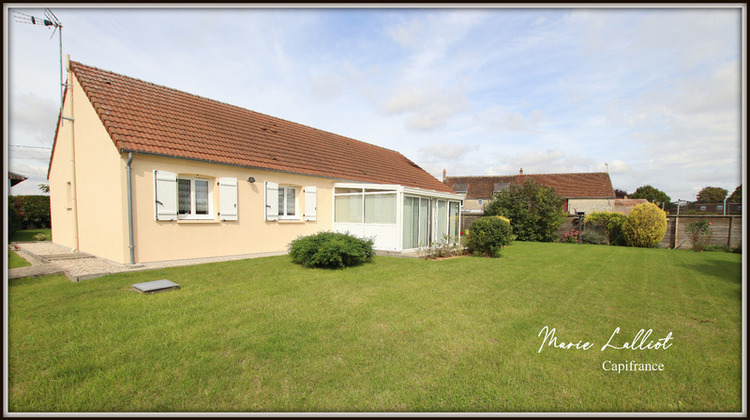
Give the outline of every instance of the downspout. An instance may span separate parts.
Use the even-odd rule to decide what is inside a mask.
[[[135,264],[134,257],[134,247],[133,226],[132,203],[131,169],[131,165],[133,158],[133,153],[130,151],[126,165],[127,189],[128,220],[129,244],[129,250],[130,264],[133,265]]]
[[[77,196],[76,169],[75,153],[76,147],[75,149],[74,104],[74,86],[72,75],[70,68],[70,60],[69,55],[66,55],[66,65],[68,84],[70,95],[70,117],[62,116],[61,123],[63,126],[65,120],[70,121],[71,135],[71,165],[72,169],[71,186],[71,209],[73,212],[73,221],[74,247],[73,252],[79,252],[79,236],[78,219]]]

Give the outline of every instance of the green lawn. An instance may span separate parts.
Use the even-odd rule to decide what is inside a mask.
[[[31,264],[21,257],[15,252],[11,250],[8,250],[8,268],[17,268],[21,267],[30,266]]]
[[[16,231],[13,236],[9,240],[9,242],[34,241],[38,241],[34,237],[34,236],[41,233],[47,235],[47,241],[49,241],[51,237],[51,229],[26,229]]]
[[[9,284],[9,411],[502,411],[741,411],[741,255],[585,245],[516,243],[506,249],[500,259],[468,257],[439,261],[378,257],[371,264],[338,271],[306,269],[293,264],[284,256],[114,275],[73,284],[61,276],[14,280]],[[600,350],[618,326],[622,330],[612,344],[631,341],[639,329],[654,329],[650,341],[673,334],[667,350]],[[560,341],[591,341],[595,346],[587,351],[546,347],[539,353],[542,327],[555,328]],[[181,290],[144,296],[128,290],[133,283],[167,278],[180,284]],[[615,372],[602,370],[603,362],[631,362],[664,364],[663,372]]]

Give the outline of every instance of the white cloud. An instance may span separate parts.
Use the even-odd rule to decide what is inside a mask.
[[[459,91],[440,90],[436,88],[424,88],[413,86],[403,86],[393,90],[380,109],[384,115],[393,115],[406,114],[406,127],[417,130],[431,130],[445,126],[449,118],[467,109],[468,102],[464,94]]]
[[[477,119],[481,122],[487,125],[493,129],[503,129],[521,131],[534,131],[538,129],[540,123],[544,122],[544,113],[538,109],[534,109],[524,115],[524,113],[516,111],[512,111],[506,108],[499,106],[494,106],[477,114]]]

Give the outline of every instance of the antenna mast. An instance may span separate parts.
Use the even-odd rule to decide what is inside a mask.
[[[59,20],[49,8],[44,9],[44,18],[35,17],[15,10],[13,12],[16,22],[37,25],[42,25],[49,28],[54,28],[50,40],[54,35],[58,30],[59,40],[60,70],[60,96],[61,100],[60,111],[62,116],[62,110],[64,98],[63,67],[62,24]]]

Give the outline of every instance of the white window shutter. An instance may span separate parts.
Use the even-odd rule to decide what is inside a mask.
[[[317,186],[308,186],[304,188],[305,194],[305,216],[306,220],[311,221],[317,220]]]
[[[154,170],[155,216],[155,220],[177,220],[177,175],[171,172],[165,171]]]
[[[226,178],[219,178],[220,210],[220,220],[238,220],[238,202],[237,183],[237,179],[232,177]]]
[[[278,184],[271,182],[265,182],[265,207],[266,205],[265,219],[268,221],[274,221],[278,220],[278,214],[279,210],[278,205],[278,188],[279,190]]]

